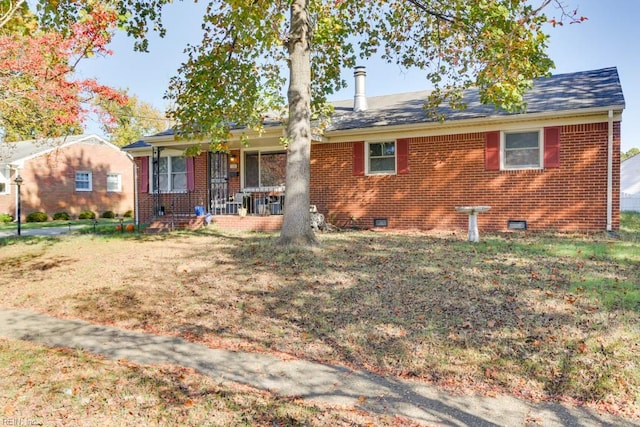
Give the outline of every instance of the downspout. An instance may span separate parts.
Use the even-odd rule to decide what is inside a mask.
[[[607,164],[607,210],[606,231],[611,232],[612,230],[613,204],[613,110],[608,110],[608,141]]]

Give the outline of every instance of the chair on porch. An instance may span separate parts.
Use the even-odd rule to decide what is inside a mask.
[[[244,194],[242,193],[236,193],[233,199],[234,200],[229,201],[226,203],[227,211],[228,214],[237,214],[239,209],[243,207],[244,199]]]

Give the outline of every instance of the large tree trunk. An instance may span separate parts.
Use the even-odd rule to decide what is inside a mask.
[[[286,181],[286,192],[283,224],[278,244],[285,245],[298,245],[309,246],[319,244],[310,225],[310,215],[309,211],[310,199],[309,191],[310,183],[311,115],[310,101],[311,93],[310,32],[308,12],[308,0],[294,0],[291,6],[290,34],[288,43],[290,76],[288,95],[289,107],[289,114],[287,130],[288,142]]]

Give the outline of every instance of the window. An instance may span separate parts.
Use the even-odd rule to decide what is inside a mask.
[[[284,186],[286,179],[286,152],[282,151],[276,152],[249,152],[245,154],[245,162],[244,166],[245,172],[245,187],[254,188],[258,188]]]
[[[0,167],[0,194],[9,194],[10,175],[10,171],[8,167]]]
[[[367,165],[369,174],[392,174],[396,172],[396,157],[395,142],[382,142],[378,143],[368,143],[368,161]]]
[[[537,131],[527,131],[525,132],[505,132],[503,138],[503,169],[530,169],[541,168],[542,160],[542,145],[540,137],[541,132]]]
[[[160,157],[159,162],[159,187],[161,192],[168,192],[187,191],[187,174],[186,159],[183,157],[171,157]],[[153,181],[153,189],[158,184],[155,178]]]
[[[76,172],[75,177],[75,185],[76,191],[92,191],[92,172]]]
[[[110,173],[108,174],[107,175],[107,192],[121,192],[122,190],[122,175],[118,173]]]
[[[561,168],[561,147],[562,129],[558,125],[537,130],[533,130],[513,132],[490,131],[485,133],[485,170],[515,170]]]

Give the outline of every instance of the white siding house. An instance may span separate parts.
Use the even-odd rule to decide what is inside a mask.
[[[621,211],[635,211],[640,212],[640,154],[637,154],[621,163],[621,200],[620,207]]]

